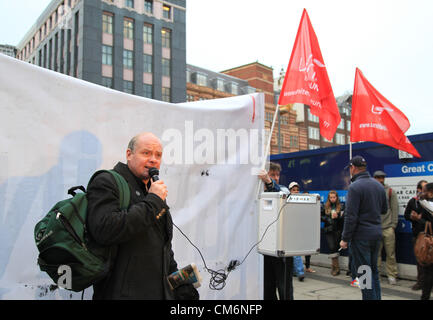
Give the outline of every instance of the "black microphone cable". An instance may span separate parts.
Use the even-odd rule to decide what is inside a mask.
[[[220,269],[216,271],[208,268],[204,258],[200,250],[185,234],[173,221],[173,224],[179,231],[198,252],[203,262],[205,270],[211,275],[209,286],[210,290],[221,290],[225,287],[227,278],[229,274],[239,266],[243,264],[253,249],[260,244],[263,240],[269,228],[275,223],[279,220],[282,210],[286,207],[291,196],[290,194],[284,205],[280,209],[278,213],[277,218],[267,226],[260,239],[257,243],[253,245],[241,262],[237,260],[231,260],[229,264],[226,269]]]

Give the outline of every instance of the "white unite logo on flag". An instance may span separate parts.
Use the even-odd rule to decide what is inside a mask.
[[[373,104],[371,110],[372,113],[374,114],[381,115],[385,109],[386,110],[389,112],[394,112],[394,110],[393,109],[388,107],[376,106]]]
[[[314,58],[312,54],[310,54],[304,64],[303,58],[302,56],[300,60],[299,71],[304,73],[306,75],[305,76],[304,80],[308,82],[309,82],[309,88],[318,92],[319,88],[317,82],[317,75],[315,70],[315,66],[319,67],[320,68],[325,68],[326,66],[321,62],[318,59]]]

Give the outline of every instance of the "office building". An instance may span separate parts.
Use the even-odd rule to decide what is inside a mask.
[[[186,41],[185,24],[186,0],[53,0],[18,45],[17,58],[55,71],[118,90],[159,100],[177,103],[185,101],[186,93],[185,71],[186,67]]]
[[[11,45],[6,45],[0,44],[0,53],[10,56],[15,58],[16,56],[16,47],[15,47]]]

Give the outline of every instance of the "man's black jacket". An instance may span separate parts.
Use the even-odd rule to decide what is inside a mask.
[[[146,188],[140,180],[136,178],[125,164],[119,162],[113,169],[124,177],[128,184],[131,192],[130,205],[126,213],[119,210],[119,191],[112,175],[108,173],[101,173],[92,181],[87,190],[88,206],[87,224],[92,239],[101,245],[110,246],[117,246],[117,253],[111,273],[106,279],[94,285],[94,299],[175,299],[176,297],[170,289],[165,277],[178,269],[174,257],[171,244],[173,226],[171,216],[164,201],[155,194],[147,193]],[[160,212],[164,213],[160,219],[155,218]]]

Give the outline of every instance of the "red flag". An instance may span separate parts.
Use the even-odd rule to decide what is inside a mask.
[[[310,106],[311,113],[319,117],[320,121],[320,134],[328,140],[332,139],[341,120],[338,108],[327,73],[326,68],[319,46],[318,41],[312,26],[306,10],[304,9],[292,53],[283,84],[278,103],[280,105],[285,105],[291,103],[303,103]]]
[[[364,141],[372,141],[387,145],[397,149],[405,151],[417,157],[421,157],[418,152],[405,135],[405,132],[409,129],[410,125],[409,121],[404,114],[377,91],[368,81],[357,67],[356,72],[354,90],[352,102],[351,137],[351,142]]]

